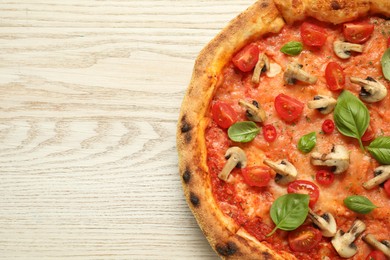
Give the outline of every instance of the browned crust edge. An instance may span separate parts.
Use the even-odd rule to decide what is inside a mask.
[[[309,16],[331,23],[340,23],[348,21],[374,13],[390,16],[390,3],[385,0],[374,0],[368,1],[356,0],[261,0],[256,2],[227,25],[200,53],[195,63],[192,77],[181,107],[177,130],[177,148],[179,155],[179,168],[186,200],[204,234],[212,247],[222,259],[297,259],[293,256],[279,252],[275,252],[257,240],[242,229],[229,217],[222,213],[213,197],[206,159],[206,149],[204,133],[210,119],[206,115],[212,98],[218,82],[218,76],[225,65],[231,58],[231,56],[249,42],[268,33],[277,33],[285,24],[284,20],[290,23],[304,19]],[[336,1],[340,4],[335,11]]]

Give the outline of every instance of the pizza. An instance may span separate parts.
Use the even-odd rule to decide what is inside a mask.
[[[179,169],[186,199],[201,229],[212,247],[222,259],[385,259],[390,257],[390,93],[390,1],[383,0],[259,0],[234,19],[213,39],[207,44],[196,59],[192,77],[181,107],[177,131],[177,147],[179,155]]]

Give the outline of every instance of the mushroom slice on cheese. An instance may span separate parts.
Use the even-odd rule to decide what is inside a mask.
[[[337,101],[332,97],[325,96],[321,95],[317,95],[312,99],[314,100],[308,101],[307,106],[311,109],[317,109],[320,113],[324,114],[328,114],[332,112],[334,109],[336,105]]]
[[[340,256],[344,258],[349,258],[353,256],[357,253],[357,247],[354,242],[361,233],[366,229],[366,225],[361,221],[359,220],[355,220],[355,221],[347,233],[346,233],[342,230],[338,230],[337,232],[331,241],[332,244],[335,249]]]
[[[274,162],[268,159],[264,159],[264,164],[265,164],[271,168],[276,172],[275,181],[277,183],[283,185],[287,184],[293,181],[297,178],[297,171],[294,165],[292,164],[288,161],[283,159],[278,161]]]
[[[363,51],[363,45],[359,44],[355,44],[341,41],[335,41],[333,44],[333,49],[335,53],[339,58],[343,59],[347,59],[351,57],[351,51],[362,53]]]
[[[332,237],[336,234],[337,230],[337,225],[335,220],[332,214],[327,212],[321,215],[322,216],[315,214],[310,208],[309,211],[308,215],[309,217],[313,222],[321,231],[322,235],[325,237]]]
[[[390,241],[386,240],[380,241],[377,240],[374,235],[370,234],[369,234],[362,236],[363,241],[364,241],[371,246],[376,249],[382,252],[388,257],[390,258]]]
[[[225,152],[225,157],[227,160],[222,170],[219,174],[218,177],[222,180],[227,181],[230,174],[232,170],[236,167],[240,168],[244,168],[246,167],[247,159],[245,152],[240,148],[236,146],[232,147],[231,147]]]
[[[359,94],[359,97],[364,101],[368,103],[373,103],[378,102],[382,100],[386,97],[387,93],[388,92],[386,87],[382,84],[371,77],[367,77],[366,79],[363,79],[355,77],[350,77],[350,81],[353,83],[359,84],[361,86],[361,90]]]
[[[329,154],[322,154],[318,152],[313,152],[311,155],[311,163],[316,166],[325,166],[332,167],[332,171],[336,174],[339,174],[347,170],[349,166],[350,160],[350,156],[348,151],[344,146],[340,145],[335,145]]]
[[[285,72],[284,73],[284,80],[287,84],[292,85],[296,84],[297,79],[298,80],[309,84],[315,84],[317,81],[317,77],[314,76],[310,74],[302,69],[302,65],[301,65],[294,62],[289,64]]]
[[[374,171],[374,175],[375,177],[371,179],[364,183],[363,182],[363,187],[366,189],[371,189],[379,185],[389,179],[390,179],[390,165],[385,165],[387,166],[381,166],[377,167]]]
[[[245,108],[246,110],[246,115],[249,120],[256,122],[264,122],[266,118],[266,114],[259,103],[255,100],[254,100],[250,103],[246,101],[242,100],[239,100],[239,105]]]
[[[259,54],[258,62],[256,63],[252,77],[252,82],[258,84],[260,81],[260,77],[262,72],[265,72],[270,70],[270,63],[268,58],[266,54],[264,53],[260,53],[262,54]]]

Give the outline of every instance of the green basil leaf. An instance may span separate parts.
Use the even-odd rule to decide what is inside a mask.
[[[270,212],[271,219],[272,219],[276,226],[273,231],[266,236],[270,236],[278,229],[289,231],[297,228],[302,225],[306,218],[308,214],[309,208],[309,201],[310,197],[306,194],[298,194],[293,193],[289,194],[285,194],[274,201],[271,207]]]
[[[383,55],[381,59],[382,73],[383,71],[384,77],[388,80],[390,80],[390,48],[388,48]]]
[[[350,196],[343,200],[346,207],[353,211],[357,213],[364,214],[370,213],[372,210],[376,208],[376,206],[367,198],[363,196],[357,195],[352,195],[354,196]]]
[[[305,135],[301,137],[298,143],[298,149],[304,153],[308,153],[309,152],[315,147],[317,139],[316,138],[316,132],[312,132],[310,133]]]
[[[339,97],[334,111],[334,120],[337,128],[343,135],[354,138],[358,139],[361,148],[364,149],[361,139],[367,128],[369,124],[370,119],[370,115],[368,110],[366,106],[355,96],[351,92],[344,90]]]
[[[388,165],[389,163],[390,165],[390,137],[388,136],[382,136],[384,137],[379,137],[374,140],[370,144],[367,148],[370,153],[379,163]]]
[[[250,121],[243,121],[245,122],[240,122],[236,123],[229,127],[228,131],[228,135],[231,140],[237,142],[249,142],[253,140],[260,131],[260,129],[254,122]]]
[[[282,52],[288,55],[292,55],[294,56],[300,54],[303,49],[303,44],[300,42],[294,41],[290,41],[292,42],[289,42],[283,46],[282,47],[280,50]]]

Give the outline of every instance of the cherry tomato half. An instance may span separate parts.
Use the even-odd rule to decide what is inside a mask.
[[[316,181],[320,184],[326,186],[328,186],[332,184],[335,178],[334,173],[331,172],[326,170],[318,170],[316,174]]]
[[[242,49],[236,54],[235,55],[232,60],[233,64],[243,72],[248,72],[252,70],[255,66],[258,60],[259,53],[259,49],[258,46],[252,43],[246,46]]]
[[[302,40],[305,45],[310,46],[320,47],[324,45],[326,41],[327,37],[327,33],[325,29],[317,25],[306,22],[305,22],[301,25],[300,30],[300,32]]]
[[[296,252],[305,252],[309,251],[315,247],[321,240],[322,236],[321,232],[313,227],[309,226],[305,225],[307,226],[301,226],[295,230],[288,233],[288,242],[291,249]]]
[[[342,68],[338,63],[334,62],[329,62],[327,65],[325,72],[325,77],[329,90],[333,91],[337,91],[342,89],[344,88],[345,80],[345,76],[344,72]]]
[[[303,111],[304,105],[303,103],[296,99],[291,97],[284,94],[279,94],[275,99],[274,104],[276,111],[281,118],[287,122],[292,122],[297,120],[301,115]]]
[[[325,134],[329,134],[333,132],[335,128],[335,126],[334,122],[330,119],[326,119],[323,123],[322,125],[322,129]]]
[[[297,180],[290,183],[287,188],[287,192],[290,193],[306,194],[310,196],[309,206],[312,207],[317,202],[319,195],[319,189],[317,185],[312,182],[305,180]]]
[[[360,22],[362,23],[347,23],[343,25],[343,34],[345,38],[348,42],[355,43],[363,43],[367,41],[371,36],[374,30],[374,26],[375,25],[364,22]]]
[[[366,258],[366,260],[386,260],[387,258],[384,254],[384,253],[378,250],[375,250],[371,252]]]
[[[263,166],[253,166],[255,167],[250,167],[242,168],[241,171],[244,178],[245,183],[246,183],[251,186],[253,186],[262,187],[267,186],[271,179],[271,171],[269,167]]]
[[[262,129],[263,129],[263,133],[264,139],[268,142],[272,142],[276,139],[277,135],[276,129],[273,125],[269,124],[268,125],[264,125]]]
[[[238,116],[234,109],[228,104],[219,100],[212,105],[212,117],[213,119],[217,124],[219,126],[222,128],[226,129],[228,128],[238,120]]]
[[[387,180],[384,184],[384,189],[388,196],[390,196],[390,180]]]
[[[369,141],[373,139],[374,139],[375,135],[375,133],[372,128],[370,124],[361,138],[362,141],[364,142]]]

